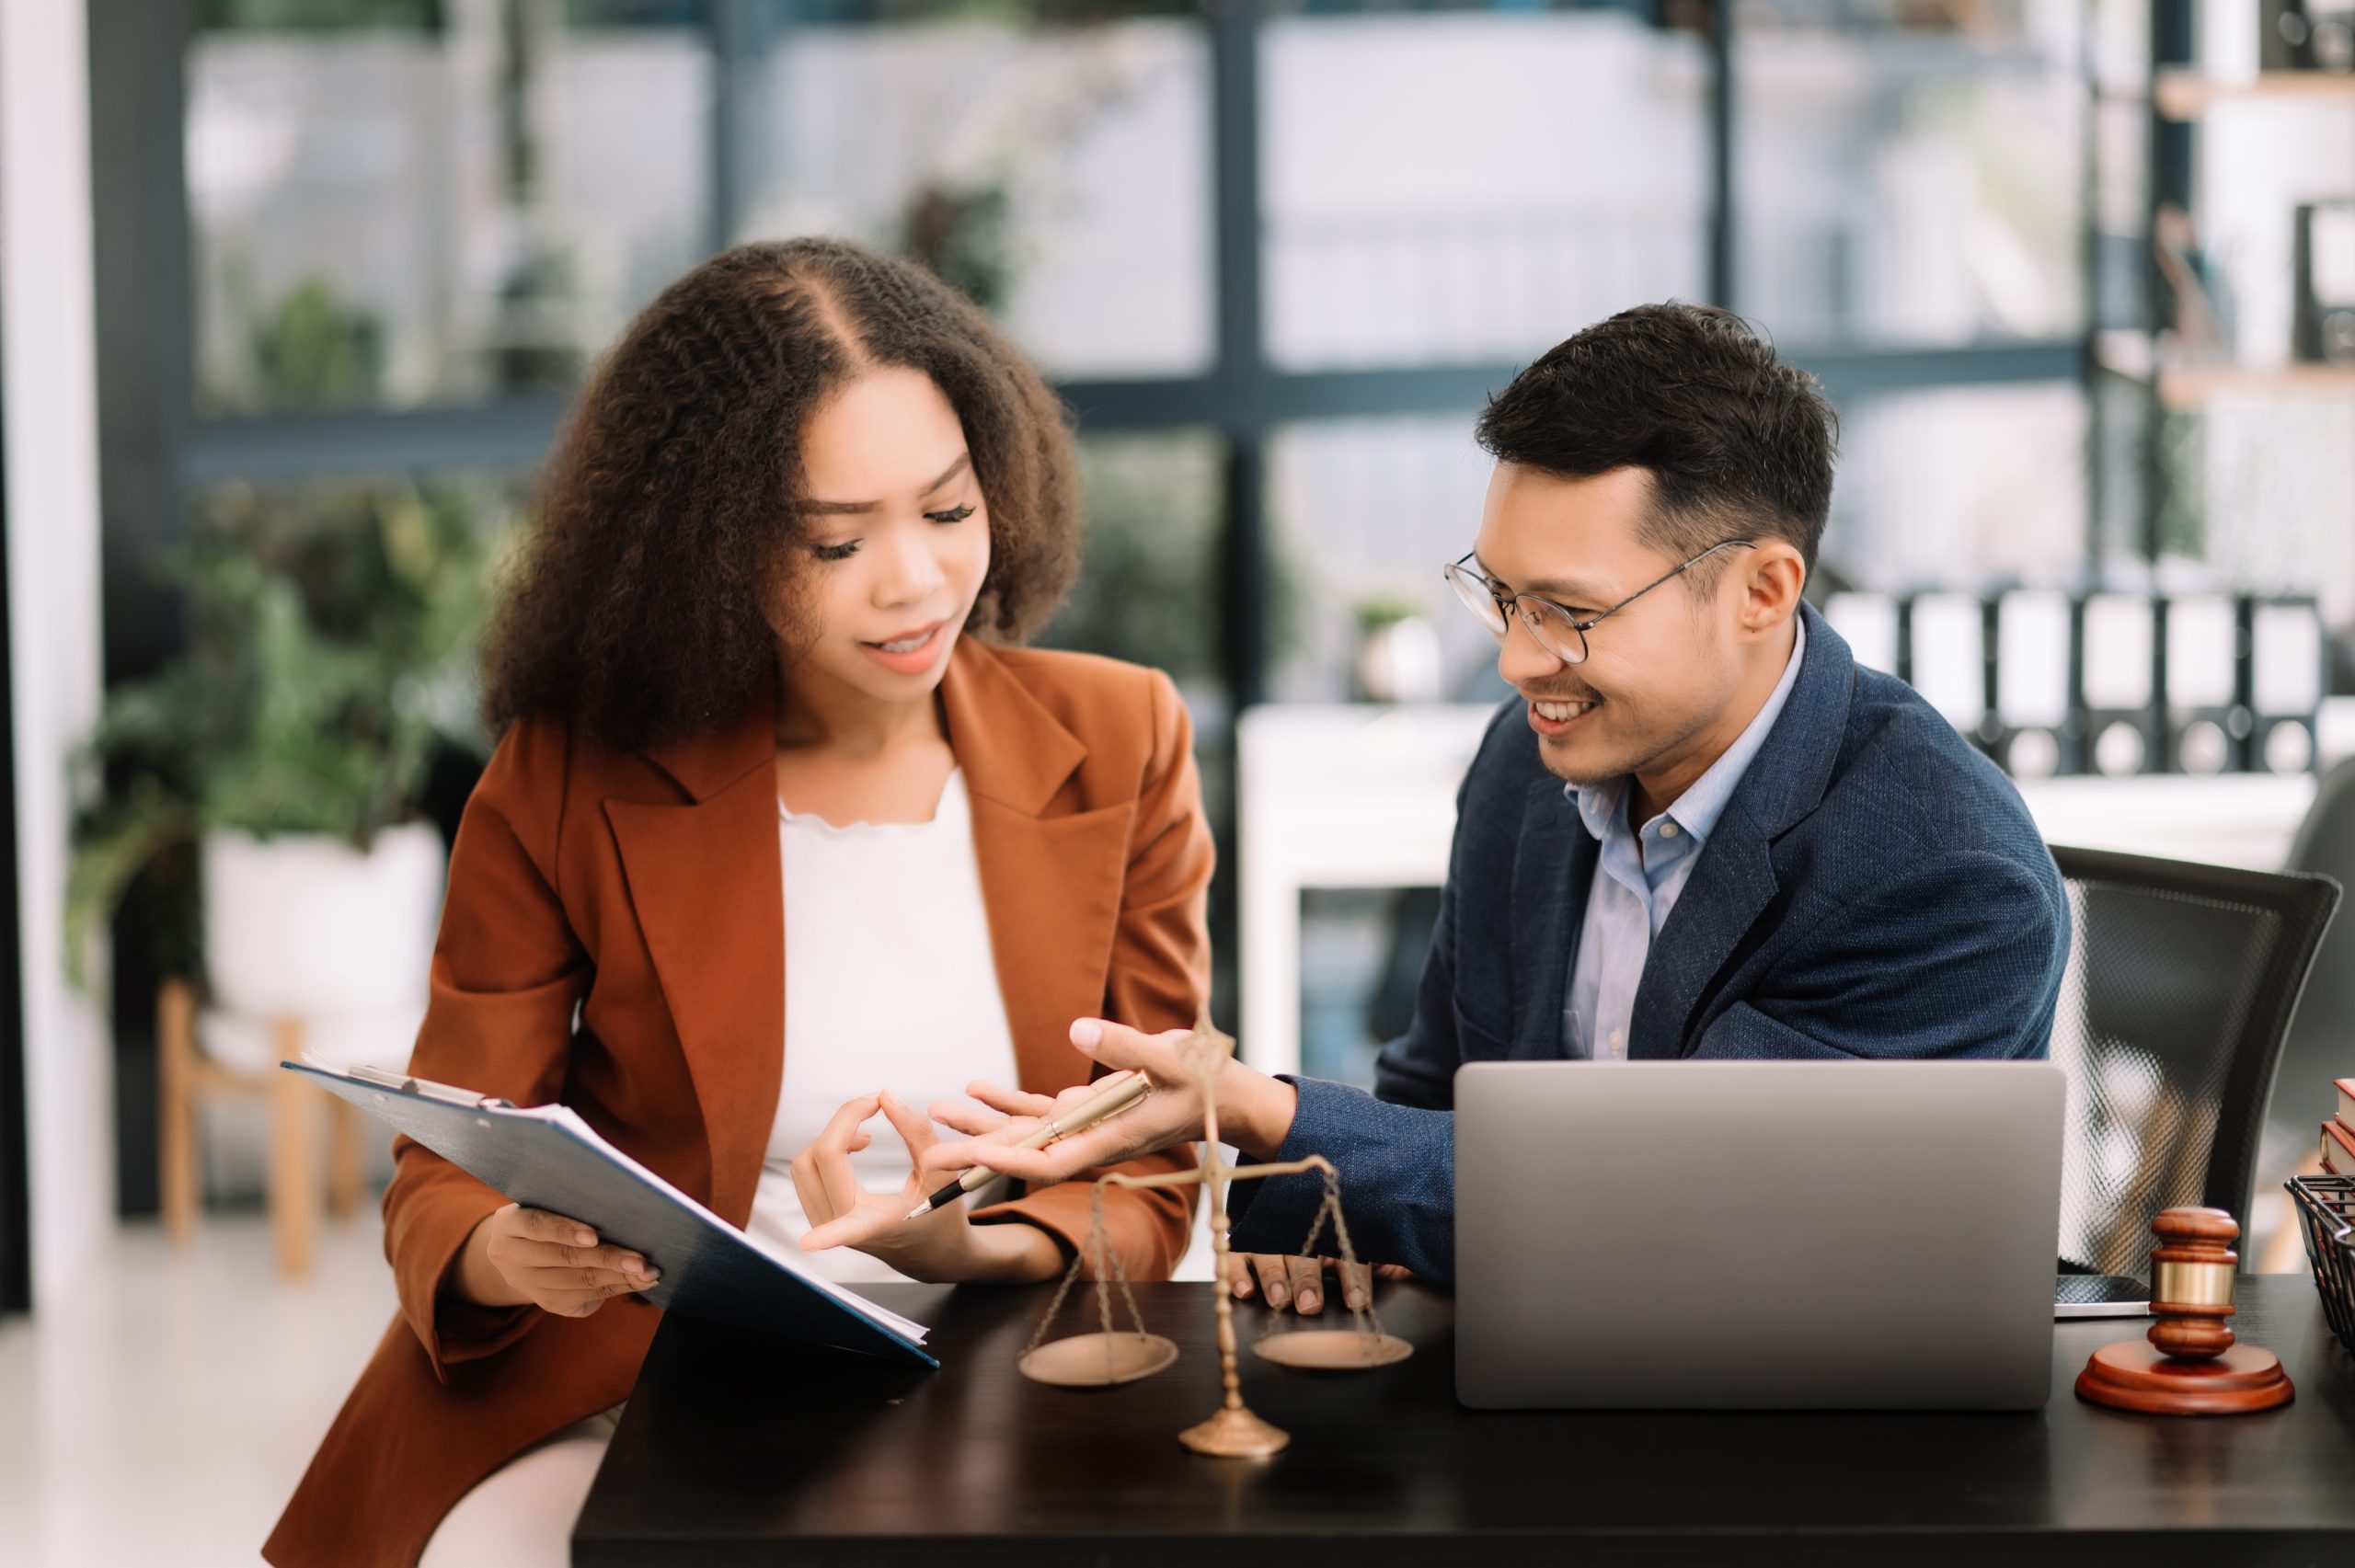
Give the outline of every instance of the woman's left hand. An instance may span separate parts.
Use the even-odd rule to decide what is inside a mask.
[[[805,1252],[850,1245],[921,1281],[1031,1282],[1053,1277],[1064,1268],[1063,1251],[1046,1230],[1020,1222],[971,1225],[963,1201],[952,1202],[913,1221],[904,1218],[953,1175],[923,1169],[922,1157],[938,1139],[927,1118],[886,1091],[847,1102],[834,1114],[818,1138],[792,1159],[790,1172],[810,1228],[799,1242]],[[887,1118],[908,1147],[912,1171],[900,1192],[885,1194],[861,1188],[849,1158],[872,1141],[865,1125],[879,1113]]]

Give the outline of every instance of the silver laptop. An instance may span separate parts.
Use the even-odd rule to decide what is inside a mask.
[[[1495,1062],[1466,1065],[1455,1076],[1457,1391],[1462,1402],[1477,1408],[2035,1408],[2051,1389],[2064,1082],[2061,1070],[2042,1062]]]

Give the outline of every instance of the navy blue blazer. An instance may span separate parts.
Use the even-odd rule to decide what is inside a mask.
[[[1855,665],[1845,642],[1805,605],[1807,641],[1802,668],[1785,708],[1731,796],[1647,959],[1631,1018],[1630,1059],[2032,1058],[2045,1055],[2068,944],[2068,908],[2056,865],[2013,784],[1905,683]],[[1599,848],[1540,756],[1519,696],[1500,706],[1462,784],[1448,879],[1410,1029],[1380,1054],[1375,1093],[1305,1079],[1282,1160],[1321,1151],[1340,1172],[1345,1213],[1358,1253],[1444,1282],[1454,1273],[1453,1076],[1468,1060],[1561,1059],[1564,997]],[[1236,1185],[1233,1243],[1243,1251],[1296,1252],[1322,1194],[1313,1175]]]

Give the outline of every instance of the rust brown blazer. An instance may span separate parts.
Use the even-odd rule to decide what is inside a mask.
[[[785,944],[771,710],[765,697],[721,730],[639,754],[595,750],[540,720],[517,725],[500,745],[466,808],[456,841],[414,1070],[527,1104],[563,1100],[608,1139],[735,1224],[748,1219],[781,1084]],[[940,688],[949,740],[966,779],[988,926],[1024,1087],[1048,1092],[1086,1079],[1091,1064],[1066,1039],[1073,1018],[1097,1013],[1153,1030],[1191,1024],[1209,983],[1205,903],[1212,860],[1183,705],[1166,676],[1090,656],[1000,648],[964,638]],[[661,1311],[626,1295],[585,1320],[436,1304],[443,1279],[471,1229],[506,1199],[429,1151],[402,1139],[383,1212],[400,1308],[263,1551],[281,1568],[413,1564],[442,1516],[472,1486],[529,1445],[627,1397]],[[1166,1278],[1188,1239],[1189,1196],[1114,1190],[1106,1202],[1113,1242],[1131,1275]],[[986,1212],[1019,1216],[1080,1245],[1087,1230],[1088,1187],[1077,1181]],[[1190,1158],[1176,1150],[1126,1168],[1166,1171]]]

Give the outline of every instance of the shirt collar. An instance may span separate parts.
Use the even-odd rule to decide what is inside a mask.
[[[1794,615],[1794,645],[1776,687],[1745,729],[1706,771],[1664,811],[1696,845],[1707,838],[1753,759],[1763,745],[1794,689],[1804,655],[1807,633],[1803,616]],[[1624,774],[1583,788],[1566,784],[1564,793],[1576,806],[1587,829],[1598,841],[1607,840],[1613,821],[1621,819],[1627,781]],[[1644,825],[1629,823],[1631,830]]]

